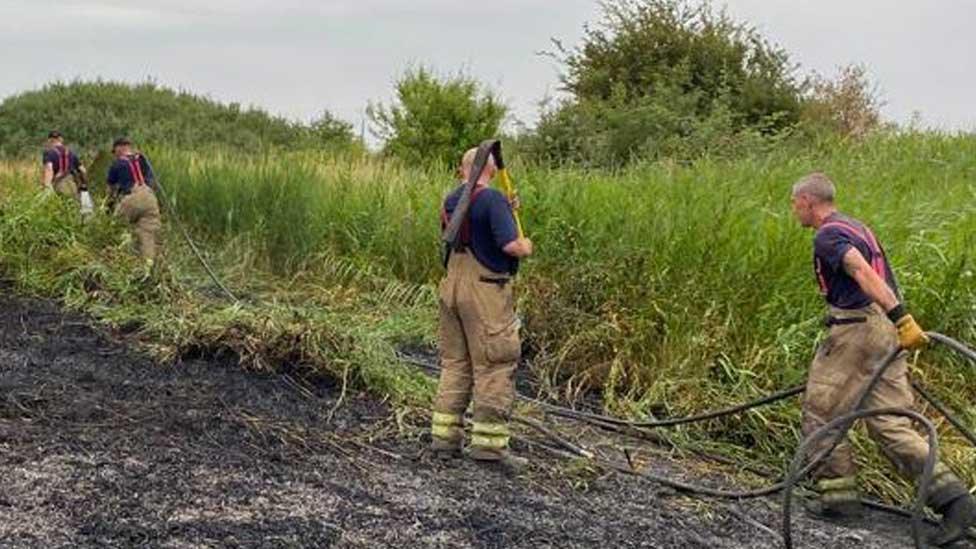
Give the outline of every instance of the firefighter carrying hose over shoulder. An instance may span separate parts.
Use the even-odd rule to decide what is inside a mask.
[[[460,456],[464,438],[463,416],[469,404],[473,402],[473,423],[468,456],[474,460],[500,464],[508,468],[518,468],[525,460],[514,456],[509,451],[509,418],[514,400],[514,374],[521,354],[520,327],[515,311],[512,283],[519,259],[532,255],[533,247],[531,240],[520,236],[513,212],[518,206],[516,199],[511,203],[502,193],[488,186],[496,171],[494,159],[490,157],[470,195],[470,207],[459,233],[460,245],[449,256],[446,275],[440,283],[439,357],[442,370],[432,418],[432,449],[438,457],[447,459]],[[463,184],[446,197],[441,214],[442,225],[447,226],[465,188]],[[460,170],[464,181],[469,180],[478,149],[471,149],[463,156]]]
[[[867,226],[838,212],[834,203],[835,185],[824,173],[813,173],[794,183],[792,194],[793,212],[801,225],[817,230],[814,242],[814,267],[819,286],[829,306],[828,335],[819,348],[810,368],[803,408],[803,433],[808,435],[831,420],[849,411],[875,368],[896,345],[907,350],[917,349],[928,343],[928,338],[902,304],[897,283],[881,245]],[[862,511],[856,484],[856,467],[848,440],[843,440],[813,474],[819,498],[810,504],[810,511],[831,518],[857,517]],[[963,537],[968,527],[976,523],[976,504],[966,485],[941,461],[936,468],[927,504],[943,516],[941,532],[931,541],[937,545],[946,545]],[[871,437],[880,444],[883,452],[903,476],[917,480],[921,475],[929,449],[927,441],[914,430],[908,417],[880,416],[865,420]],[[907,373],[907,360],[902,357],[891,365],[865,403],[865,408],[913,408],[913,396]],[[830,448],[829,438],[810,452],[815,455]]]
[[[158,234],[161,228],[161,219],[159,205],[153,189],[155,182],[155,175],[148,161],[142,153],[133,151],[131,141],[126,138],[118,138],[113,144],[113,154],[116,158],[109,170],[107,178],[108,185],[116,204],[114,213],[128,221],[138,243],[141,256],[146,260],[147,266],[152,267],[157,254]]]

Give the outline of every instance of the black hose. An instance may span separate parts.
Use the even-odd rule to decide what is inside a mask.
[[[749,499],[767,496],[778,492],[787,487],[785,480],[765,487],[751,490],[737,491],[698,486],[678,481],[651,473],[638,473],[640,476],[680,491],[701,495],[727,499]],[[888,367],[893,363],[900,353],[900,349],[895,349],[888,354],[882,363],[878,366],[860,394],[852,410],[857,411],[862,407]],[[846,433],[846,429],[837,432],[830,448],[819,453],[807,463],[799,473],[801,477],[806,475],[814,469],[833,451],[843,438]],[[612,465],[615,469],[620,470],[620,466]],[[624,468],[628,472],[633,472],[628,468]]]
[[[976,365],[976,351],[970,348],[964,344],[954,339],[939,333],[933,332],[927,332],[929,338],[942,344],[950,348],[971,361]]]
[[[669,427],[715,419],[740,413],[747,410],[777,402],[805,392],[805,385],[799,385],[794,387],[774,393],[760,399],[723,409],[686,417],[660,420],[642,421],[629,421],[609,416],[574,410],[546,403],[541,403],[551,415],[575,419],[588,419],[600,421],[604,423],[630,427],[643,428]]]
[[[821,461],[831,454],[857,419],[882,415],[894,415],[911,418],[923,425],[929,435],[929,451],[919,483],[915,506],[911,512],[872,502],[866,502],[870,507],[912,518],[912,531],[916,547],[924,547],[921,538],[924,504],[938,456],[937,430],[927,418],[912,410],[891,408],[866,410],[862,409],[880,379],[902,352],[896,348],[890,352],[873,372],[850,412],[829,422],[804,439],[795,453],[786,480],[763,488],[745,491],[733,491],[694,485],[651,473],[640,473],[627,464],[595,458],[589,453],[556,435],[537,421],[521,421],[554,441],[574,455],[590,459],[606,468],[641,477],[686,493],[729,499],[746,499],[767,496],[780,491],[784,492],[784,543],[791,548],[790,523],[791,490],[795,484],[819,465]],[[745,404],[684,418],[647,422],[634,422],[565,408],[525,397],[521,397],[542,406],[551,414],[577,420],[605,428],[671,426],[707,420],[733,414],[790,397],[803,392],[804,387],[794,387]],[[976,438],[949,411],[916,384],[916,389],[976,446]],[[959,342],[941,334],[929,332],[930,338],[953,349],[976,364],[976,352]],[[809,446],[829,436],[834,436],[830,447],[814,456],[801,468]],[[565,457],[566,451],[549,449]],[[425,365],[430,369],[437,370],[437,366]]]
[[[912,386],[921,397],[932,406],[959,432],[976,448],[976,434],[962,423],[948,408],[945,404],[929,393],[920,383],[913,381]]]
[[[834,419],[807,436],[795,453],[785,480],[783,494],[783,521],[782,530],[784,545],[787,549],[792,549],[791,520],[792,488],[803,475],[799,469],[809,448],[827,437],[834,436],[836,440],[843,436],[858,419],[886,415],[907,417],[916,421],[926,429],[928,435],[929,449],[918,484],[918,489],[912,519],[912,534],[917,549],[924,549],[921,533],[922,518],[925,504],[938,456],[938,443],[937,432],[933,424],[920,413],[910,410],[898,408],[881,408],[883,409],[857,410]]]
[[[203,267],[208,275],[221,291],[235,303],[239,302],[239,299],[224,285],[203,255],[194,241],[186,228],[181,222],[174,204],[170,199],[159,179],[159,175],[153,168],[149,160],[146,156],[141,156],[149,165],[151,171],[156,176],[155,185],[159,188],[161,197],[167,206],[177,226],[192,252]]]

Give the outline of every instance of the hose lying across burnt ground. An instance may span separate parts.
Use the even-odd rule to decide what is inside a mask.
[[[649,472],[640,472],[629,464],[601,458],[567,440],[534,419],[518,416],[512,419],[535,430],[562,449],[544,448],[563,457],[575,457],[588,459],[607,469],[638,476],[681,492],[717,498],[744,499],[763,497],[783,492],[783,512],[782,535],[785,547],[793,548],[790,521],[791,493],[795,485],[816,467],[833,451],[856,421],[869,417],[888,415],[907,417],[921,425],[928,434],[929,450],[922,476],[919,480],[915,503],[911,511],[865,500],[865,504],[871,508],[912,518],[912,533],[916,548],[925,548],[921,533],[925,500],[930,488],[932,476],[937,459],[938,445],[935,427],[927,418],[912,410],[891,408],[863,410],[867,399],[888,368],[892,365],[902,352],[895,348],[876,368],[860,394],[851,412],[835,419],[808,436],[799,446],[784,480],[762,488],[740,491],[719,489],[692,484]],[[793,397],[804,392],[804,386],[796,386],[741,405],[682,418],[647,421],[630,421],[610,416],[575,410],[522,396],[519,398],[540,406],[547,414],[589,424],[601,428],[627,432],[626,429],[639,430],[677,426],[730,416]],[[912,383],[919,394],[936,409],[965,437],[976,446],[976,435],[942,404],[916,383]],[[976,365],[976,351],[953,339],[939,333],[928,333],[931,339],[952,349]],[[808,449],[824,439],[832,440],[829,448],[808,459]],[[411,362],[435,371],[436,366],[411,360]]]

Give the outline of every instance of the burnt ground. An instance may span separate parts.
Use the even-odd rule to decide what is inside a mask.
[[[640,547],[753,548],[778,547],[779,504],[775,499],[736,503],[694,500],[634,478],[589,471],[522,445],[533,465],[516,476],[461,460],[447,465],[431,460],[414,429],[399,427],[387,407],[365,395],[350,394],[336,407],[341,391],[325,382],[299,381],[293,376],[257,374],[220,361],[193,360],[162,366],[97,329],[84,317],[63,313],[54,303],[2,295],[0,299],[0,547]],[[852,529],[812,520],[799,511],[794,524],[798,547],[902,549],[911,547],[907,520],[876,514]],[[688,477],[697,466],[660,457],[651,461],[654,471]]]

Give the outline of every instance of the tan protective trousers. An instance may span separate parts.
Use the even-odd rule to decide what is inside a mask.
[[[865,322],[832,326],[827,337],[820,346],[810,369],[803,407],[803,434],[808,435],[831,420],[850,411],[875,369],[898,344],[897,331],[879,306],[873,305],[863,309],[847,310],[832,308],[829,315],[838,319],[863,318]],[[908,417],[879,416],[865,419],[869,434],[881,447],[882,452],[895,466],[901,475],[914,480],[921,475],[929,447],[927,441],[916,431]],[[866,401],[864,408],[914,408],[912,389],[908,377],[906,360],[902,357],[891,364]],[[852,488],[857,471],[849,441],[845,438],[814,473],[819,485],[847,490]],[[937,498],[944,493],[948,483],[959,480],[941,463],[937,468],[931,494]],[[811,456],[825,451],[830,445],[830,439],[811,449]]]
[[[77,201],[79,200],[78,184],[77,183],[72,175],[68,175],[59,179],[55,179],[52,184],[54,191],[63,196],[71,198]]]
[[[460,446],[463,439],[463,415],[469,404],[473,401],[473,422],[471,446],[486,451],[504,453],[508,447],[509,437],[508,422],[514,400],[514,375],[520,356],[519,322],[515,313],[512,282],[507,274],[494,273],[481,265],[469,251],[451,254],[447,273],[439,287],[440,314],[439,325],[439,357],[442,370],[434,408],[432,432],[435,441]]]
[[[136,185],[130,194],[123,196],[116,207],[115,214],[127,220],[138,242],[140,254],[145,259],[155,259],[157,254],[158,240],[158,234],[161,229],[161,217],[158,202],[152,190],[147,185]]]

